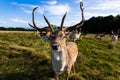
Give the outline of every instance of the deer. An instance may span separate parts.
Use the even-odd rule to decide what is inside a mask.
[[[101,38],[105,36],[105,33],[101,34],[97,33],[95,35],[95,39],[100,39],[101,41]]]
[[[41,37],[41,35],[39,31],[37,30],[36,29],[35,36],[37,37]]]
[[[114,42],[118,41],[118,34],[115,34],[114,31],[111,31],[111,41]]]
[[[83,2],[80,2],[80,7],[82,15],[82,19],[78,24],[64,28],[63,30],[63,27],[64,21],[67,14],[67,11],[62,18],[61,24],[59,29],[57,30],[55,30],[44,14],[43,16],[45,20],[45,21],[49,27],[51,31],[50,33],[49,40],[50,38],[49,44],[50,42],[51,56],[51,65],[55,75],[55,80],[59,80],[59,76],[65,72],[66,72],[66,79],[64,80],[69,80],[71,69],[74,68],[74,64],[76,61],[78,54],[78,48],[76,43],[74,42],[67,42],[66,39],[67,38],[65,32],[67,30],[77,29],[77,28],[81,27],[84,23],[85,19],[84,21],[84,13]],[[31,26],[33,27],[34,27],[34,28],[39,30],[40,29],[36,26]]]
[[[79,30],[81,31],[77,31],[77,30],[78,29],[74,30],[71,32],[69,32],[69,38],[73,39],[75,43],[77,41],[75,40],[80,40],[81,34],[82,36],[81,29]]]

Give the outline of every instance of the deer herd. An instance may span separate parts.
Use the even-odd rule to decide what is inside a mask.
[[[81,35],[82,35],[81,28],[83,25],[85,20],[84,17],[84,13],[83,2],[80,2],[80,7],[82,19],[79,23],[72,26],[64,27],[63,26],[65,18],[67,14],[66,12],[63,17],[61,22],[60,27],[58,30],[55,30],[53,26],[48,20],[44,14],[43,16],[44,18],[46,23],[48,24],[48,28],[39,28],[35,23],[34,13],[35,11],[38,7],[35,7],[32,12],[32,20],[33,24],[28,23],[29,25],[30,26],[37,30],[36,32],[36,36],[38,36],[38,35],[42,37],[43,37],[44,40],[49,40],[51,52],[51,62],[52,68],[54,72],[55,76],[55,80],[59,80],[59,75],[60,75],[65,72],[66,72],[66,79],[64,80],[69,80],[70,73],[72,68],[74,68],[74,64],[76,60],[78,53],[78,48],[75,42],[80,39]],[[113,41],[117,41],[118,39],[118,35],[117,35],[112,32],[111,36],[111,40]],[[105,35],[102,35],[97,34],[96,33],[95,38],[100,38]],[[73,39],[73,41],[71,42],[67,42],[66,40],[68,37]],[[49,33],[50,33],[49,36],[45,36]],[[81,29],[78,31],[76,30]]]

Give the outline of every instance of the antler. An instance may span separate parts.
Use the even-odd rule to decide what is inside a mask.
[[[80,2],[80,6],[82,17],[82,21],[79,23],[75,25],[65,28],[64,30],[71,30],[76,29],[80,27],[84,24],[85,19],[84,18],[84,13],[83,2]],[[44,15],[43,15],[46,22],[50,28],[53,33],[54,29],[53,27]],[[61,22],[60,29],[62,32],[63,28],[62,30],[64,22],[67,12],[66,12],[63,17]]]
[[[43,15],[46,22],[50,28],[53,33],[54,29],[53,27],[45,16]],[[62,19],[60,29],[62,32],[63,25],[67,12],[66,12]]]
[[[75,25],[67,27],[65,30],[71,30],[79,28],[83,25],[85,20],[84,17],[84,13],[83,2],[80,2],[80,6],[82,18],[82,21],[79,23]]]
[[[33,25],[29,23],[27,24],[30,26],[34,28],[40,32],[45,31],[49,32],[50,30],[51,32],[50,28],[41,28],[37,27],[37,24],[36,26],[35,21],[34,14],[35,10],[39,7],[35,7],[32,12],[32,19]]]
[[[35,7],[32,12],[32,19],[33,25],[29,23],[27,24],[30,26],[38,30],[39,31],[41,31],[41,29],[37,27],[37,25],[35,23],[34,13],[35,11],[38,7]]]
[[[66,12],[62,19],[61,24],[61,25],[60,28],[61,26],[60,30],[62,31],[63,26],[64,22],[67,12]]]
[[[53,27],[45,16],[43,15],[46,22],[50,28],[53,33],[54,29]]]

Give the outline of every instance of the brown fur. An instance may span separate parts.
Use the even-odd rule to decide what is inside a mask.
[[[56,31],[52,33],[51,32],[50,40],[51,52],[52,66],[53,69],[55,73],[55,79],[58,80],[58,75],[59,75],[66,71],[67,73],[67,75],[66,80],[70,79],[69,78],[69,76],[71,69],[75,62],[78,54],[78,50],[77,46],[74,42],[70,42],[66,43],[66,36],[64,32],[59,30]],[[54,45],[59,45],[59,46],[58,50],[56,50],[52,49],[53,44]],[[63,71],[61,71],[62,67],[63,66],[64,66],[63,69],[64,67]],[[61,58],[57,60],[57,57]],[[56,57],[55,58],[56,55],[60,55]],[[65,67],[63,63],[65,62]]]

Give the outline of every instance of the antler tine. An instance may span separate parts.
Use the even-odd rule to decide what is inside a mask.
[[[39,7],[35,7],[32,12],[32,20],[33,24],[32,26],[29,22],[28,25],[38,30],[39,31],[42,29],[38,28],[36,24],[35,24],[34,11]]]
[[[50,28],[53,33],[54,29],[53,27],[45,16],[46,15],[43,15],[46,22]]]
[[[80,2],[80,6],[81,12],[84,8],[83,7],[83,2]]]
[[[76,29],[80,27],[84,24],[85,19],[84,18],[84,11],[83,2],[80,2],[80,6],[82,18],[82,21],[75,27]]]
[[[32,18],[33,24],[35,28],[38,28],[35,23],[34,12],[38,7],[35,7],[33,10],[32,14]]]
[[[81,12],[82,16],[82,20],[84,23],[85,18],[84,20],[84,11],[83,2],[80,2],[80,7],[82,14]]]
[[[66,12],[63,17],[61,22],[61,26],[60,30],[62,31],[63,26],[64,22],[67,12]]]
[[[28,24],[28,25],[34,28],[34,26],[29,23]]]

